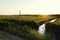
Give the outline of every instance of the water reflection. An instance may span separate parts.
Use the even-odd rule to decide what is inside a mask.
[[[43,36],[45,33],[45,24],[41,24],[43,25],[40,25],[38,29],[38,33],[42,34]],[[54,19],[48,22],[55,22],[57,19],[58,18]]]
[[[57,19],[58,18],[54,19],[48,22],[55,22]]]
[[[38,31],[39,33],[44,35],[45,33],[45,24],[44,24],[40,26],[39,27]]]

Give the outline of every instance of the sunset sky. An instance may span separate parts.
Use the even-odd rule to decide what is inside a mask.
[[[19,10],[21,10],[21,14],[32,14],[30,15],[34,14],[32,15],[39,14],[37,15],[42,14],[60,14],[60,0],[0,0],[0,15],[17,15],[15,14],[19,15]]]

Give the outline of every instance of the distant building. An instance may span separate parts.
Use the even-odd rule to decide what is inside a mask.
[[[19,15],[21,15],[21,10],[19,10]]]

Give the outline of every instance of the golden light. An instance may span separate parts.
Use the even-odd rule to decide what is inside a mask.
[[[50,15],[42,15],[42,18],[46,18],[50,17]]]

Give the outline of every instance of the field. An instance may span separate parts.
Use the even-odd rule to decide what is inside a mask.
[[[54,16],[53,15],[48,16],[48,15],[20,15],[20,16],[19,15],[14,15],[14,16],[13,15],[6,15],[6,16],[3,15],[2,16],[0,16],[0,31],[3,31],[11,34],[15,36],[17,36],[21,38],[24,40],[26,39],[26,40],[51,40],[56,38],[52,38],[52,36],[48,36],[48,34],[50,34],[50,31],[46,31],[46,33],[47,35],[45,36],[40,35],[37,31],[40,25],[42,25],[43,23],[49,22],[50,20],[52,20],[53,18],[56,18],[59,17],[59,15],[54,15]],[[46,24],[47,26],[49,26],[48,29],[50,28],[50,26],[52,27],[53,24],[56,25],[59,27],[58,25],[60,25],[60,19],[58,19],[56,22],[51,23],[51,26],[50,23],[48,23],[48,25]],[[2,35],[0,34],[1,35],[0,38],[2,38],[2,40],[5,40],[5,38],[4,37],[2,37]],[[11,40],[7,38],[6,40],[8,39],[8,40]],[[58,28],[57,29],[54,27],[57,30]],[[58,30],[59,32],[60,30]],[[17,38],[16,40],[18,40]],[[47,33],[49,33],[47,34]],[[53,30],[53,29],[52,29]]]

